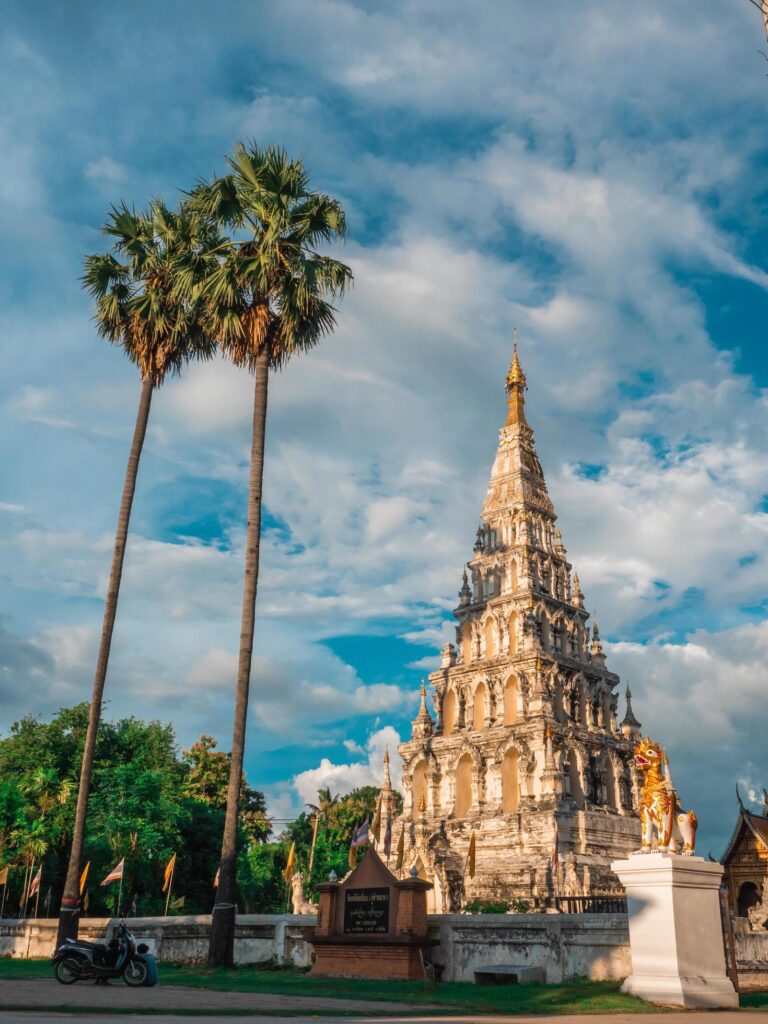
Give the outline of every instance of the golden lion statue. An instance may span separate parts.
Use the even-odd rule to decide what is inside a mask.
[[[654,848],[654,830],[656,835],[656,850],[677,852],[677,843],[683,843],[682,855],[690,856],[694,853],[697,819],[693,810],[683,812],[672,783],[666,751],[660,746],[647,738],[638,743],[634,750],[634,762],[643,778],[640,800],[642,846],[639,852],[648,853]]]

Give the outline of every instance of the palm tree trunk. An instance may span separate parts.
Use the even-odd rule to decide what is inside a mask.
[[[74,829],[67,873],[60,909],[57,940],[57,947],[68,937],[77,938],[80,909],[79,879],[88,804],[104,689],[117,607],[130,518],[140,458],[145,437],[154,385],[149,382],[143,382],[126,472],[117,526],[100,642],[89,710],[89,716],[81,768]]]
[[[239,660],[237,676],[231,761],[218,887],[212,917],[208,959],[209,966],[232,966],[234,961],[234,938],[237,900],[236,875],[237,841],[239,802],[243,766],[258,580],[265,437],[269,368],[267,351],[264,347],[256,359],[245,565]]]

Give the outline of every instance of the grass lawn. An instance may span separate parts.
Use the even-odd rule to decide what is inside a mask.
[[[577,980],[557,985],[538,985],[487,987],[455,982],[441,983],[435,986],[420,982],[408,982],[315,978],[297,970],[266,970],[247,966],[231,970],[179,966],[167,963],[160,966],[160,982],[164,987],[186,986],[228,991],[280,994],[294,996],[339,998],[396,1002],[417,1006],[438,1005],[445,1011],[534,1014],[658,1012],[657,1008],[636,998],[619,993],[619,982],[601,982]],[[53,976],[48,960],[18,960],[0,959],[0,980],[24,979]],[[741,997],[742,1008],[768,1010],[768,993],[749,993]]]

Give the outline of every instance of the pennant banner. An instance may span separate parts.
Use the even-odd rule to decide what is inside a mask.
[[[283,876],[285,881],[289,882],[294,871],[295,853],[295,840],[291,846],[289,852],[285,868],[284,867]]]
[[[28,899],[40,892],[42,869],[42,864],[41,864],[31,884],[28,895]]]
[[[86,864],[80,877],[79,890],[80,895],[82,896],[86,883],[89,871],[90,865],[90,860]]]
[[[113,882],[122,880],[124,872],[124,857],[112,870],[100,884],[101,886],[105,886]]]
[[[174,872],[176,859],[176,854],[175,851],[165,867],[164,878],[164,883],[162,888],[162,892],[165,893],[168,889]]]
[[[4,886],[7,885],[8,880],[9,866],[5,865],[0,871],[0,886]]]

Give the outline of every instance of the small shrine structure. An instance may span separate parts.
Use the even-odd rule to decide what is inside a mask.
[[[737,917],[747,918],[751,909],[759,906],[768,885],[768,791],[763,789],[764,806],[762,815],[750,812],[744,805],[737,790],[737,796],[739,804],[739,815],[728,844],[720,860],[723,867],[732,914]]]
[[[341,882],[331,880],[318,886],[319,900],[317,923],[312,940],[314,955],[312,974],[323,976],[378,978],[398,980],[421,979],[425,978],[424,951],[434,943],[428,939],[426,894],[432,887],[430,883],[416,877],[398,879],[391,873],[371,846],[351,873]]]

